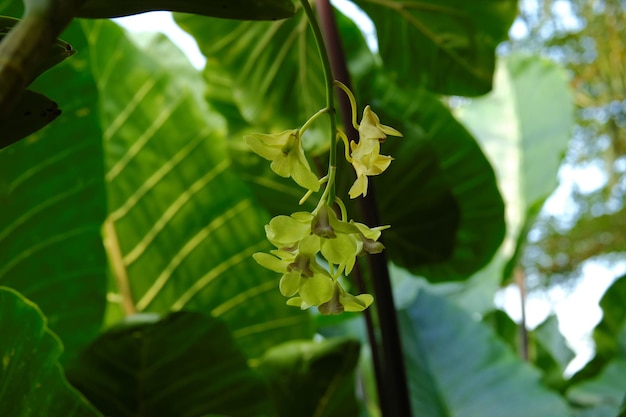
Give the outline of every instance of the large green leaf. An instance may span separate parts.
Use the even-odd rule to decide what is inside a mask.
[[[540,373],[517,358],[496,336],[480,323],[473,321],[466,313],[443,298],[421,290],[414,304],[399,314],[412,403],[415,415],[458,417],[464,416],[507,417],[558,417],[571,415],[562,398],[540,385]]]
[[[78,17],[101,18],[109,18],[161,10],[190,13],[227,19],[258,20],[273,20],[291,17],[294,11],[293,3],[289,0],[154,0],[87,0],[78,13]]]
[[[526,234],[545,199],[550,195],[557,185],[557,173],[573,127],[573,104],[568,84],[568,78],[563,68],[547,59],[533,56],[515,55],[501,59],[496,78],[494,91],[485,97],[472,100],[468,105],[458,109],[457,115],[479,141],[495,167],[500,185],[507,203],[507,240],[497,261],[501,264],[519,252],[520,246],[525,240]]]
[[[240,22],[220,20],[188,15],[176,15],[176,21],[195,38],[202,52],[207,58],[207,77],[212,77],[213,68],[221,68],[231,78],[234,97],[245,118],[258,126],[263,126],[269,129],[279,129],[296,128],[301,125],[311,116],[325,105],[325,94],[324,80],[320,58],[307,20],[301,6],[297,6],[296,15],[292,19],[273,22]]]
[[[273,399],[280,417],[328,417],[341,416],[346,417],[359,415],[355,394],[354,379],[354,371],[359,357],[359,342],[349,339],[328,339],[320,342],[304,341],[290,341],[269,349],[260,360],[258,370],[268,381]]]
[[[51,332],[41,311],[37,306],[12,289],[0,286],[0,335],[0,357],[2,361],[0,368],[0,408],[3,416],[20,417],[94,417],[101,416],[66,380],[58,361],[63,349],[60,340]]]
[[[440,94],[472,96],[486,93],[491,89],[495,58],[495,47],[506,38],[508,30],[517,13],[517,0],[477,0],[473,1],[455,0],[354,0],[368,14],[375,24],[379,48],[385,67],[406,87],[423,86]]]
[[[159,321],[152,315],[141,317],[131,317],[132,321],[110,330],[95,340],[81,356],[76,366],[68,370],[68,379],[77,387],[106,415],[148,417],[165,416],[198,417],[209,413],[224,414],[234,417],[244,417],[273,414],[273,408],[263,381],[249,369],[244,355],[236,346],[227,326],[213,318],[192,312],[176,312]]]
[[[380,75],[360,80],[358,90],[367,100],[384,123],[395,127],[404,134],[404,138],[390,138],[382,146],[381,153],[393,156],[394,161],[385,173],[373,179],[382,223],[393,225],[384,235],[390,258],[399,265],[433,281],[465,279],[488,262],[500,243],[504,234],[504,209],[492,169],[475,140],[453,117],[445,106],[434,96],[423,90],[411,91],[401,89],[388,78]]]
[[[98,94],[94,80],[88,69],[90,54],[86,40],[78,24],[72,24],[64,34],[81,51],[70,59],[43,74],[31,87],[48,95],[62,107],[63,113],[53,124],[23,140],[0,151],[0,284],[15,288],[39,305],[49,319],[49,325],[61,338],[65,346],[64,360],[70,359],[97,334],[100,327],[105,306],[106,280],[106,261],[100,232],[106,209],[103,174],[103,158],[98,110]],[[0,6],[0,14],[17,12],[17,2],[13,2],[13,7],[5,9]]]
[[[276,274],[258,266],[250,255],[268,248],[263,227],[269,218],[252,200],[248,189],[230,170],[231,163],[225,151],[224,121],[207,107],[200,96],[204,86],[200,75],[192,71],[180,53],[173,53],[174,47],[162,38],[139,49],[128,40],[120,28],[107,21],[84,22],[93,53],[92,67],[100,89],[103,121],[109,214],[105,231],[112,265],[117,277],[115,293],[126,311],[165,312],[172,310],[189,309],[204,311],[225,320],[248,355],[255,356],[279,341],[309,337],[311,333],[308,315],[287,306],[278,291]],[[153,55],[168,56],[166,66],[156,60]]]

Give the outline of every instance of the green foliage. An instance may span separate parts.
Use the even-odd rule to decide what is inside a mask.
[[[109,251],[119,283],[111,290],[127,301],[130,293],[136,310],[162,313],[183,308],[204,311],[222,319],[231,326],[239,343],[249,355],[256,356],[278,341],[311,336],[307,317],[287,308],[277,291],[274,274],[259,268],[251,257],[253,253],[268,248],[262,228],[267,220],[266,214],[254,204],[246,187],[233,175],[224,149],[223,120],[206,106],[199,96],[201,80],[196,73],[184,80],[177,77],[183,71],[173,51],[166,67],[127,41],[121,29],[109,22],[83,23],[93,42],[90,47],[94,53],[93,70],[99,82],[99,94],[103,103],[102,120],[107,129],[103,133],[109,213],[105,232],[110,243]],[[173,45],[161,38],[149,43],[146,49],[163,56]]]
[[[567,396],[570,401],[577,406],[586,408],[588,410],[600,410],[608,415],[617,416],[620,412],[622,405],[626,399],[626,389],[624,388],[623,377],[626,370],[626,360],[620,358],[609,363],[596,377],[573,386],[567,392]],[[590,411],[597,413],[593,415],[598,415],[599,411]],[[610,414],[606,411],[610,409]]]
[[[506,260],[508,264],[501,279],[508,280],[512,275],[512,269],[517,265],[520,252],[525,242],[527,233],[545,200],[557,186],[557,173],[573,127],[573,104],[568,84],[568,77],[562,68],[549,60],[532,56],[512,55],[503,59],[495,78],[496,89],[487,96],[473,100],[470,104],[461,108],[457,113],[460,119],[477,138],[494,164],[509,210],[507,221],[508,229],[507,238],[499,262]]]
[[[280,344],[268,350],[261,359],[257,369],[269,383],[270,391],[280,417],[297,417],[316,416],[325,417],[358,415],[358,407],[354,389],[354,373],[359,353],[359,343],[349,339],[334,338],[320,342],[302,341],[292,341]]]
[[[563,377],[565,370],[572,359],[574,359],[574,353],[567,344],[564,338],[559,331],[559,324],[556,316],[551,315],[533,331],[530,335],[534,342],[533,361],[536,365],[543,370],[543,381],[549,386],[555,389],[562,390],[565,388],[566,382]]]
[[[555,315],[551,315],[535,329],[526,331],[527,343],[526,348],[529,361],[542,370],[542,381],[547,387],[563,392],[567,384],[563,377],[564,372],[568,364],[574,357],[572,350],[568,347],[564,338],[558,330],[558,321]],[[523,344],[521,337],[521,326],[516,323],[502,310],[495,310],[483,317],[483,322],[489,325],[502,341],[509,345],[511,351],[517,353],[520,357]]]
[[[363,64],[356,91],[365,103],[370,102],[383,119],[403,133],[404,139],[391,138],[384,145],[396,159],[386,174],[373,180],[379,184],[377,197],[382,223],[394,225],[386,236],[390,256],[397,262],[418,271],[432,280],[463,279],[486,263],[500,243],[504,231],[502,203],[490,167],[473,139],[434,95],[419,89],[403,90],[382,74],[357,27],[339,15],[343,30],[351,43],[347,51]],[[211,103],[236,105],[245,119],[268,129],[283,129],[299,125],[323,103],[319,60],[313,41],[305,30],[305,19],[295,28],[296,22],[277,22],[260,25],[240,36],[251,24],[244,23],[212,21],[202,17],[178,15],[176,20],[197,39],[208,60],[205,76]],[[252,184],[258,197],[272,213],[281,213],[298,194],[297,188],[266,173],[257,159],[248,156],[234,144],[239,167]],[[215,96],[221,85],[228,77],[234,90],[232,97]],[[350,168],[345,168],[339,176],[340,188],[352,183]],[[224,30],[236,41],[235,46],[220,40]],[[399,195],[421,195],[402,204],[397,203]],[[226,68],[226,73],[216,81],[214,71]],[[292,86],[296,81],[301,91],[293,95]],[[274,110],[278,105],[282,109],[278,116]],[[285,39],[295,44],[290,50]]]
[[[517,0],[481,0],[469,2],[454,0],[401,1],[397,0],[356,0],[357,4],[371,17],[376,27],[380,52],[385,66],[401,84],[402,88],[424,87],[439,94],[471,96],[487,93],[491,89],[493,72],[495,64],[495,46],[506,38],[508,29],[517,13]]]
[[[539,383],[540,373],[520,360],[484,326],[474,321],[461,310],[443,298],[422,290],[413,304],[399,315],[402,330],[409,382],[411,387],[413,408],[415,415],[419,413],[429,416],[469,416],[484,415],[486,409],[489,416],[549,416],[554,417],[570,415],[567,405],[557,394],[548,390]]]
[[[49,95],[62,104],[64,115],[48,127],[5,149],[0,152],[0,284],[15,288],[39,306],[48,318],[50,328],[62,339],[65,349],[63,360],[70,360],[91,340],[95,337],[100,329],[106,301],[106,261],[100,230],[106,214],[103,159],[96,81],[85,68],[89,68],[89,51],[86,38],[78,25],[73,25],[66,33],[74,45],[83,51],[61,65],[55,67],[36,80],[32,87]]]
[[[391,224],[392,228],[385,235],[390,257],[395,262],[432,281],[464,280],[488,262],[504,236],[504,208],[491,167],[473,138],[454,118],[435,96],[425,91],[403,90],[384,76],[373,79],[364,78],[360,90],[380,109],[380,114],[404,134],[403,138],[387,140],[387,152],[394,155],[395,161],[386,175],[374,179],[378,191],[377,198],[383,224]],[[404,195],[417,197],[402,201]]]
[[[0,321],[0,373],[0,409],[14,415],[101,415],[65,381],[59,357],[71,380],[103,414],[137,416],[357,416],[363,403],[376,416],[370,367],[360,364],[358,373],[365,390],[355,390],[360,343],[333,335],[362,334],[360,319],[312,319],[310,314],[286,305],[278,289],[281,274],[289,276],[279,290],[305,299],[303,277],[289,274],[311,265],[326,268],[313,250],[305,266],[286,256],[291,245],[273,242],[278,249],[262,258],[269,270],[261,269],[251,255],[272,249],[266,241],[296,234],[294,227],[273,228],[269,215],[314,211],[320,195],[314,195],[301,207],[295,206],[303,191],[291,181],[270,176],[271,166],[244,147],[243,135],[262,131],[273,137],[301,125],[325,105],[325,77],[303,8],[285,0],[186,1],[88,1],[80,13],[92,17],[132,14],[150,9],[164,9],[240,19],[294,18],[270,22],[240,22],[180,14],[175,18],[196,40],[209,62],[202,73],[192,68],[180,51],[162,36],[131,37],[108,21],[74,21],[63,35],[80,53],[39,77],[31,87],[51,97],[29,94],[15,116],[0,122],[0,144],[16,141],[15,132],[25,126],[20,116],[36,100],[47,110],[53,100],[63,106],[63,116],[49,126],[30,124],[33,135],[0,151],[0,285]],[[399,316],[412,405],[415,416],[614,416],[623,411],[624,336],[623,279],[615,284],[601,302],[605,315],[595,334],[597,357],[574,381],[563,381],[563,371],[571,357],[553,317],[530,334],[530,366],[515,356],[517,327],[502,311],[488,315],[494,332],[468,314],[489,312],[505,261],[514,265],[535,215],[556,184],[556,172],[570,132],[572,107],[565,74],[555,63],[533,57],[513,56],[501,59],[493,92],[458,109],[459,123],[438,93],[475,96],[491,90],[496,46],[505,37],[516,11],[516,1],[487,2],[370,0],[356,2],[374,19],[380,54],[370,51],[358,27],[346,16],[335,13],[360,112],[366,104],[404,137],[367,136],[376,151],[395,159],[383,176],[372,178],[381,223],[392,227],[382,232],[390,259],[396,263],[394,289],[402,307]],[[319,250],[337,269],[331,299],[358,311],[373,302],[371,296],[355,300],[336,288],[355,286],[340,276],[342,271],[375,276],[356,257],[361,237],[377,242],[381,231],[335,218],[324,203],[298,234],[298,241],[311,240],[312,225],[329,225],[358,243],[344,246],[337,238]],[[322,168],[329,159],[327,113],[302,136],[307,162],[298,155],[298,164],[324,175]],[[354,182],[353,166],[338,165],[337,194],[346,194]],[[280,162],[293,148],[288,141],[274,147],[270,160]],[[318,189],[315,182],[290,165],[288,172],[310,189]],[[496,252],[506,234],[502,190],[510,212],[506,248]],[[19,3],[0,3],[0,12],[19,16]],[[312,342],[314,322],[319,326],[328,339]],[[374,308],[392,309],[374,293]],[[390,324],[374,320],[375,334]],[[389,351],[383,353],[383,369],[391,364]],[[347,203],[351,218],[357,206]]]
[[[247,366],[245,356],[236,346],[228,327],[213,318],[191,312],[176,312],[160,320],[156,315],[130,316],[128,324],[120,324],[97,338],[81,355],[75,366],[68,369],[68,379],[97,407],[106,415],[119,416],[164,416],[177,415],[183,417],[201,416],[210,413],[224,414],[234,417],[243,417],[273,414],[273,407],[268,397],[264,382]]]
[[[59,358],[62,352],[62,345],[57,337],[47,326],[46,320],[39,308],[16,291],[6,287],[0,287],[0,332],[3,336],[0,340],[0,405],[3,415],[18,417],[40,416],[45,417],[97,417],[102,415],[89,405],[79,393],[68,384],[59,365]]]
[[[197,16],[177,14],[176,21],[195,38],[201,51],[207,58],[208,63],[204,74],[210,81],[214,71],[223,72],[226,79],[231,79],[231,93],[244,119],[260,127],[261,131],[279,131],[300,126],[325,104],[324,80],[318,52],[302,7],[298,5],[294,18],[287,20],[262,23],[228,21]],[[210,95],[213,88],[210,84],[208,91]]]
[[[594,358],[581,370],[572,378],[573,383],[580,382],[595,377],[613,360],[622,360],[626,359],[626,312],[624,309],[624,303],[626,299],[626,276],[622,276],[613,283],[603,296],[600,302],[600,306],[603,311],[603,317],[594,330],[593,335],[596,350]]]

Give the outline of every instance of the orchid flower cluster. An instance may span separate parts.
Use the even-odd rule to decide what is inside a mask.
[[[265,228],[267,239],[277,248],[268,253],[256,253],[252,256],[260,265],[281,275],[279,286],[280,292],[288,298],[287,304],[305,309],[315,305],[322,314],[339,314],[345,311],[352,312],[365,310],[374,300],[371,294],[350,295],[341,285],[338,279],[343,275],[348,275],[354,268],[357,256],[365,253],[376,254],[385,248],[378,240],[382,231],[390,226],[371,227],[348,219],[346,208],[341,199],[333,195],[336,172],[336,165],[331,160],[328,175],[320,179],[311,169],[304,152],[301,139],[305,131],[317,117],[328,111],[322,108],[299,129],[288,130],[275,134],[253,134],[243,137],[254,152],[271,162],[270,169],[279,176],[291,179],[308,191],[300,201],[300,205],[325,184],[325,188],[317,206],[312,212],[295,212],[289,216],[281,215],[274,217]],[[367,195],[368,177],[379,174],[387,169],[393,158],[379,153],[382,144],[388,136],[403,136],[397,130],[381,124],[378,117],[369,106],[365,107],[360,125],[356,121],[356,106],[354,97],[348,88],[335,80],[336,85],[347,93],[352,105],[352,121],[359,134],[359,143],[349,142],[345,133],[338,129],[336,135],[344,142],[346,159],[355,169],[357,178],[349,191],[350,199]],[[335,203],[339,210],[339,214],[334,210]]]

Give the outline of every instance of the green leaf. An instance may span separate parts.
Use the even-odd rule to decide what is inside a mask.
[[[545,199],[550,195],[557,185],[557,173],[572,131],[574,109],[567,76],[563,68],[549,60],[535,56],[513,55],[501,59],[496,76],[494,92],[484,97],[472,100],[470,104],[459,109],[457,115],[479,141],[495,167],[500,185],[509,209],[507,213],[507,238],[502,249],[502,257],[497,261],[503,264],[505,260],[513,257],[503,278],[507,279],[525,241],[526,235]]]
[[[427,92],[403,90],[385,76],[380,75],[372,79],[367,77],[359,81],[358,88],[384,123],[394,127],[404,134],[404,138],[390,138],[381,147],[381,153],[393,156],[394,160],[387,171],[373,180],[382,224],[389,224],[393,227],[383,233],[390,258],[397,264],[432,281],[457,280],[465,279],[489,261],[502,240],[504,233],[504,208],[491,167],[474,139],[454,118],[438,98]]]
[[[403,80],[402,87],[424,86],[428,89],[441,94],[472,96],[483,94],[491,89],[495,58],[495,47],[507,37],[507,32],[517,13],[517,0],[480,0],[470,1],[448,0],[355,0],[357,4],[368,14],[375,24],[380,54],[387,70],[394,74],[394,79]]]
[[[29,90],[25,90],[7,117],[0,120],[0,128],[3,132],[3,136],[0,140],[0,149],[28,136],[46,126],[59,116],[62,113],[57,104],[44,95]]]
[[[161,37],[139,49],[129,41],[118,27],[107,21],[83,22],[94,56],[92,64],[100,88],[104,136],[109,215],[105,229],[117,284],[112,291],[129,314],[134,311],[166,313],[171,310],[189,309],[202,311],[225,320],[246,353],[254,358],[279,341],[311,337],[310,319],[307,314],[286,305],[278,290],[279,275],[258,266],[251,255],[269,248],[263,228],[270,218],[255,203],[248,189],[233,172],[225,150],[224,121],[207,107],[200,95],[204,88],[203,80],[198,73],[181,69],[190,66],[169,42]],[[153,54],[169,57],[166,64],[156,60]]]
[[[421,290],[414,304],[399,316],[401,328],[413,410],[415,415],[440,416],[480,416],[488,412],[489,417],[514,417],[518,416],[555,417],[571,415],[565,403],[558,395],[541,386],[539,372],[520,360],[483,325],[472,320],[467,314],[444,299]]]
[[[264,133],[276,133],[281,130],[297,128],[325,105],[325,91],[322,67],[314,39],[302,7],[298,4],[294,18],[287,20],[272,22],[237,22],[186,15],[176,15],[176,22],[195,38],[202,52],[208,59],[207,72],[214,67],[221,67],[233,81],[232,85],[234,97],[245,119],[267,129]]]
[[[78,13],[78,17],[97,18],[110,18],[160,10],[190,13],[227,19],[254,20],[274,20],[287,18],[293,16],[294,10],[293,3],[289,0],[135,0],[131,1],[121,0],[87,0]]]
[[[77,387],[106,415],[119,416],[170,416],[193,417],[210,413],[225,414],[234,417],[245,417],[264,414],[269,416],[273,411],[263,381],[248,368],[245,356],[236,346],[228,328],[218,320],[194,312],[176,312],[159,321],[155,321],[153,317],[113,328],[95,340],[81,356],[76,366],[68,370],[68,379]]]
[[[58,361],[63,349],[59,339],[47,326],[46,320],[39,308],[16,291],[6,287],[0,287],[0,332],[3,336],[0,340],[0,409],[4,416],[19,417],[35,416],[46,417],[96,417],[101,415],[66,381]]]
[[[101,226],[105,217],[105,202],[103,157],[96,85],[90,72],[83,70],[89,66],[90,55],[85,38],[78,23],[73,23],[64,34],[81,50],[80,54],[51,69],[37,79],[32,87],[49,95],[64,108],[64,113],[51,125],[0,151],[0,267],[0,284],[15,288],[37,304],[48,317],[50,327],[59,335],[65,346],[63,361],[69,360],[97,334],[101,326],[105,305],[106,283],[106,260],[101,237]]]
[[[626,360],[622,359],[617,359],[612,361],[595,378],[580,383],[571,387],[567,392],[567,398],[576,405],[590,408],[597,407],[610,407],[613,416],[617,416],[620,412],[621,407],[626,399],[626,388],[624,385],[624,376],[626,373]]]
[[[594,330],[593,336],[596,346],[596,355],[608,358],[619,355],[626,359],[626,312],[623,307],[626,296],[626,274],[616,280],[605,293],[599,303],[603,313],[603,317]]]
[[[566,384],[563,375],[566,368],[574,357],[574,353],[567,345],[565,340],[558,327],[558,320],[556,316],[551,315],[533,331],[527,330],[527,350],[529,361],[543,372],[542,382],[547,386],[558,391],[562,391]],[[500,310],[495,310],[483,317],[483,321],[491,327],[505,343],[509,344],[513,352],[520,352],[521,347],[520,326],[513,321],[506,313]]]
[[[609,406],[605,405],[601,405],[597,406],[584,408],[573,408],[574,417],[625,417],[623,414],[617,415],[614,407]]]
[[[553,358],[557,366],[557,374],[558,372],[561,376],[571,361],[575,356],[574,352],[570,349],[564,337],[560,332],[558,319],[556,315],[551,315],[533,331],[536,340],[551,358]]]
[[[576,383],[593,377],[599,374],[604,367],[614,359],[626,360],[626,312],[624,309],[624,301],[626,298],[626,275],[617,279],[604,294],[599,304],[603,312],[603,317],[596,327],[593,332],[593,337],[595,344],[595,356],[583,369],[573,376],[572,381]]]
[[[320,342],[302,341],[290,341],[269,349],[260,360],[258,371],[268,380],[272,397],[281,417],[308,417],[359,416],[354,385],[354,371],[359,357],[359,343],[353,340],[332,338]]]
[[[481,321],[492,329],[495,334],[499,336],[500,340],[502,341],[510,347],[512,352],[519,352],[519,325],[513,321],[505,311],[497,309],[494,309],[484,316]]]

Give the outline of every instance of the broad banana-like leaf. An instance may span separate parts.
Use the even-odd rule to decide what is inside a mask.
[[[250,255],[269,248],[263,228],[270,218],[254,201],[249,190],[231,169],[231,162],[225,153],[224,120],[206,105],[201,95],[204,85],[202,78],[171,43],[160,37],[140,49],[124,35],[122,30],[110,21],[83,21],[94,56],[92,69],[99,83],[103,122],[107,127],[104,133],[105,157],[109,215],[104,229],[117,282],[111,289],[111,309],[126,308],[127,315],[131,311],[164,313],[173,310],[195,310],[209,313],[226,321],[246,354],[254,358],[279,341],[310,337],[309,316],[287,305],[277,287],[279,276],[259,266]]]
[[[32,88],[50,95],[64,104],[64,114],[47,127],[32,134],[28,137],[0,150],[0,284],[14,288],[38,305],[47,317],[49,326],[62,340],[64,345],[63,362],[70,360],[100,331],[106,300],[106,273],[107,263],[102,243],[101,226],[105,217],[105,200],[103,159],[97,89],[95,81],[89,70],[90,54],[86,39],[78,22],[73,22],[65,33],[83,52],[72,59],[54,67],[33,82]],[[0,13],[14,13],[16,2],[11,2],[12,9],[3,9],[0,1]],[[0,124],[0,138],[6,139],[7,125]],[[15,123],[20,119],[16,116],[9,124]]]
[[[129,0],[88,0],[79,11],[78,16],[90,18],[108,18],[124,16],[159,10],[179,12],[230,19],[245,20],[276,20],[291,17],[294,13],[293,3],[289,0]]]
[[[237,347],[226,325],[209,316],[192,312],[176,312],[160,320],[156,314],[130,316],[128,321],[111,329],[93,342],[81,356],[78,363],[67,371],[68,379],[77,387],[107,416],[200,416],[211,413],[240,417],[273,414],[273,407],[263,380],[248,367],[245,356]]]
[[[356,4],[366,12],[374,22],[378,39],[379,51],[386,68],[393,73],[402,87],[423,86],[434,92],[449,95],[473,96],[486,93],[491,89],[495,60],[495,47],[506,38],[508,30],[517,15],[517,0],[474,0],[470,1],[446,0],[355,0]]]

